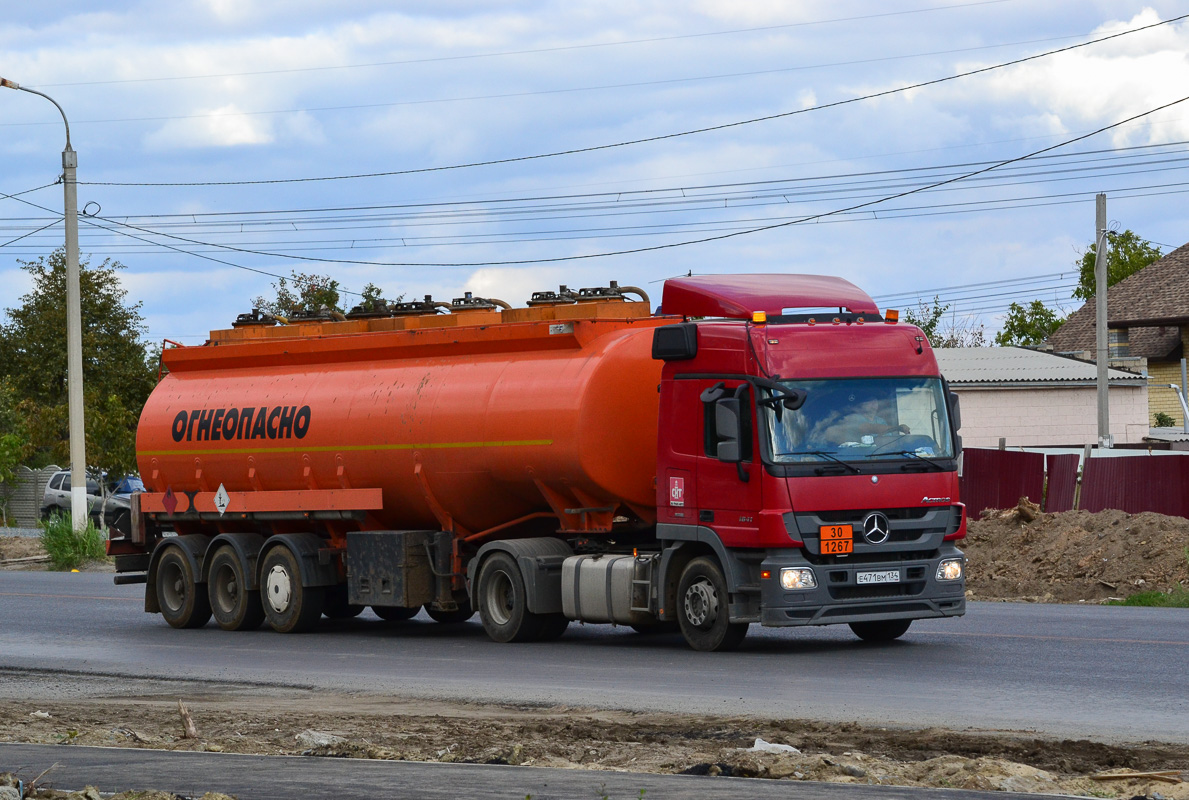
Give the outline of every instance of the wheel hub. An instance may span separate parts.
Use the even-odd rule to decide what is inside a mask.
[[[270,606],[278,614],[284,613],[289,608],[292,597],[292,584],[288,571],[279,565],[273,567],[268,574],[266,580],[266,595]]]
[[[709,581],[701,580],[688,587],[684,599],[684,609],[686,617],[690,623],[699,628],[709,628],[718,617],[719,601],[714,587]]]

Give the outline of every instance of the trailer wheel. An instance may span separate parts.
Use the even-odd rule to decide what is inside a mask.
[[[690,561],[683,571],[678,585],[677,614],[680,628],[687,642],[693,649],[701,651],[725,651],[737,648],[746,635],[749,626],[745,623],[733,623],[729,622],[728,595],[726,582],[721,569],[715,561],[707,557],[699,557]]]
[[[219,548],[212,558],[208,578],[208,595],[210,607],[217,624],[225,631],[256,630],[264,620],[264,612],[259,594],[249,589],[245,566],[239,559],[233,547],[226,545]]]
[[[157,565],[156,580],[157,599],[163,617],[174,628],[200,628],[208,622],[212,614],[206,591],[201,590],[195,581],[195,576],[189,561],[177,546],[169,546],[162,555]]]
[[[403,621],[413,618],[421,609],[420,605],[410,608],[395,606],[371,606],[372,610],[380,619],[392,622]]]
[[[906,633],[911,624],[912,620],[888,620],[886,621],[858,622],[849,623],[852,632],[862,640],[868,642],[888,642],[896,639]]]
[[[428,604],[424,607],[426,612],[434,621],[443,624],[458,624],[463,623],[471,619],[475,612],[468,598],[464,595],[455,598],[458,608],[452,611],[437,610]]]
[[[303,587],[299,566],[293,553],[286,546],[277,546],[269,551],[263,562],[260,589],[262,602],[269,625],[275,630],[282,633],[301,632],[313,629],[322,614],[324,603],[324,590],[320,587]]]
[[[479,578],[478,602],[483,626],[490,638],[501,643],[534,641],[540,632],[540,617],[528,610],[524,582],[518,566],[512,556],[503,552],[496,552],[484,562]]]
[[[365,605],[352,604],[348,603],[348,591],[345,585],[330,587],[324,590],[324,602],[323,615],[330,619],[347,619],[359,616],[364,611]]]

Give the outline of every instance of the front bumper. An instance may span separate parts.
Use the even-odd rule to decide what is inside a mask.
[[[960,616],[965,613],[965,580],[937,581],[936,576],[939,562],[952,558],[965,558],[962,552],[948,542],[925,557],[888,553],[886,560],[865,559],[851,563],[811,564],[800,549],[770,550],[759,568],[772,576],[760,582],[760,623],[770,627],[800,626],[900,619],[916,619]],[[779,575],[782,567],[813,568],[818,585],[815,589],[787,591],[780,586]],[[858,573],[898,571],[900,580],[896,583],[858,584]]]

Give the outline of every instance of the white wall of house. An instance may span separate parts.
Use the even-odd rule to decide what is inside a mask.
[[[963,445],[970,447],[998,447],[999,439],[1004,436],[1008,447],[1097,444],[1097,390],[1092,386],[1053,388],[987,388],[950,385],[960,397]],[[1143,385],[1133,387],[1111,386],[1110,391],[1110,429],[1118,444],[1140,442],[1149,432],[1147,391]]]

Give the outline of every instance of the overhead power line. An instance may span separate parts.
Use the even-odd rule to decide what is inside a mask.
[[[1036,157],[1118,127],[1189,100],[1186,96],[1084,134],[1024,155],[1004,160],[966,173],[888,195],[828,211],[779,222],[722,234],[676,242],[613,251],[544,258],[473,262],[387,262],[295,256],[275,252],[250,250],[233,246],[195,240],[123,223],[131,229],[190,244],[204,245],[234,252],[314,262],[379,266],[456,267],[503,266],[577,261],[657,251],[714,242],[815,221],[875,206],[901,198],[968,180],[1000,168]],[[122,224],[112,220],[104,219],[111,224]]]
[[[1167,20],[1105,36],[1100,38],[940,78],[815,106],[676,132],[604,144],[544,153],[440,166],[347,175],[231,181],[210,181],[120,182],[113,181],[79,182],[88,185],[156,187],[165,186],[214,186],[283,184],[383,177],[426,173],[523,162],[612,149],[667,140],[739,127],[847,105],[872,99],[884,97],[993,71],[1112,40],[1189,18],[1189,13]]]

